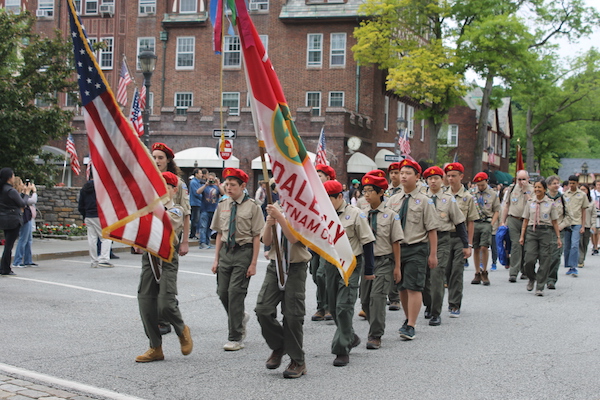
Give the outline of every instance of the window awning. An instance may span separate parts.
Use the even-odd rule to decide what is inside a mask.
[[[175,153],[175,161],[177,166],[187,168],[191,167],[206,168],[226,168],[228,167],[239,168],[239,159],[232,155],[229,160],[223,160],[217,156],[215,148],[205,147],[194,147]]]
[[[497,181],[497,183],[502,184],[506,186],[512,184],[513,180],[513,176],[511,174],[496,170],[498,171],[494,171],[494,174]]]
[[[254,158],[251,163],[251,168],[254,170],[262,170],[262,166],[261,157],[259,156],[255,158]],[[270,170],[271,169],[270,158],[268,154],[265,154],[265,160],[267,165],[267,169]],[[316,154],[311,152],[307,151],[307,153],[311,161],[314,163],[315,157],[316,159]]]
[[[383,149],[382,149],[376,154],[375,159],[375,163],[378,169],[388,169],[390,165],[393,161],[385,161],[385,156],[388,155],[395,155],[395,153],[389,150]]]
[[[347,165],[347,173],[359,173],[363,174],[371,171],[378,168],[377,167],[376,163],[370,158],[364,154],[359,152],[355,152],[349,159]]]

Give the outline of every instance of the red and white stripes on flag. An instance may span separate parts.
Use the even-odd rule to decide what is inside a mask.
[[[139,106],[141,111],[145,110],[146,106],[146,98],[147,100],[146,93],[146,86],[142,86],[140,93],[139,102]]]
[[[325,141],[324,126],[320,132],[319,139],[316,153],[315,164],[316,165],[320,164],[329,165],[326,154],[326,145]]]
[[[132,81],[127,67],[125,58],[123,57],[118,85],[117,94],[117,102],[124,106],[127,104],[127,87]]]
[[[70,163],[72,171],[77,175],[79,175],[81,171],[81,169],[74,142],[72,135],[70,134],[67,139],[66,146],[66,152],[69,154],[70,158]]]
[[[131,111],[131,116],[130,118],[133,125],[134,129],[139,137],[143,136],[144,132],[144,128],[142,114],[142,110],[140,104],[140,97],[138,89],[136,87],[134,94]]]
[[[140,247],[165,260],[170,261],[174,250],[173,243],[175,235],[162,201],[168,199],[166,184],[149,153],[122,112],[100,68],[90,47],[72,0],[68,0],[70,24],[70,33],[74,46],[75,63],[81,98],[84,109],[84,120],[88,136],[90,156],[93,161],[94,179],[99,216],[104,236],[132,245]]]
[[[408,129],[404,129],[403,135],[399,135],[398,141],[399,145],[399,148],[402,154],[407,156],[410,155],[411,151],[410,143],[408,137]]]

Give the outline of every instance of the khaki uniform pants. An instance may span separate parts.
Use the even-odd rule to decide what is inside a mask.
[[[438,244],[437,251],[438,265],[436,268],[432,269],[427,268],[427,275],[425,287],[423,293],[423,304],[431,312],[432,316],[440,316],[444,296],[445,292],[444,283],[446,272],[446,265],[438,260],[449,260],[451,239],[449,232],[445,232],[440,235],[438,231]]]
[[[362,308],[365,312],[370,325],[368,337],[379,337],[383,336],[385,330],[386,308],[386,299],[391,287],[393,279],[394,258],[392,254],[383,256],[375,257],[375,267],[374,272],[375,276],[375,280],[368,280],[362,279],[360,289],[360,293]]]

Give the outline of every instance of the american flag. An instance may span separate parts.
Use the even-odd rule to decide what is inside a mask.
[[[401,135],[399,135],[398,141],[401,154],[405,155],[406,156],[410,155],[411,151],[410,143],[408,139],[408,129],[404,129],[404,133]]]
[[[132,81],[127,68],[126,63],[123,57],[122,63],[118,85],[117,96],[117,100],[121,105],[125,106],[127,103],[127,87]]]
[[[87,40],[87,36],[78,17],[72,0],[68,0],[70,24],[70,32],[74,47],[75,63],[81,99],[84,109],[84,121],[88,135],[89,147],[95,174],[94,179],[100,223],[103,229],[103,235],[130,245],[138,246],[159,257],[168,261],[172,259],[174,234],[171,223],[161,200],[168,198],[166,185],[149,153],[133,130],[131,125],[123,114],[95,58]]]
[[[87,167],[86,170],[86,179],[89,180],[92,175],[92,163],[91,156],[88,161]]]
[[[323,127],[320,133],[318,144],[317,148],[315,161],[315,165],[322,164],[329,165],[329,162],[327,161],[326,152],[326,147],[324,129]]]
[[[138,89],[136,87],[134,94],[131,111],[131,121],[133,125],[134,129],[139,137],[143,136],[144,132],[143,120],[142,116],[142,112],[140,104],[140,97]]]
[[[142,86],[141,92],[139,100],[139,105],[141,111],[145,110],[146,106],[146,87],[144,86]]]
[[[66,151],[69,155],[71,160],[70,163],[72,171],[77,175],[79,175],[81,171],[81,169],[74,142],[72,135],[70,134],[67,139],[66,146]]]

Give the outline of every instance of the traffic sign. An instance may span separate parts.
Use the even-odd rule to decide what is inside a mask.
[[[392,142],[388,143],[389,142],[377,142],[376,145],[376,147],[395,147],[396,144]]]
[[[387,162],[399,162],[400,160],[400,156],[396,155],[385,155],[384,157],[384,161]]]
[[[236,130],[234,129],[223,129],[225,130],[218,129],[214,129],[213,132],[213,138],[221,138],[222,132],[226,139],[232,139],[236,138]]]
[[[219,155],[223,160],[227,160],[231,157],[232,153],[232,140],[226,139],[225,138],[224,143],[223,150],[221,150],[222,147],[220,141],[219,144]]]

